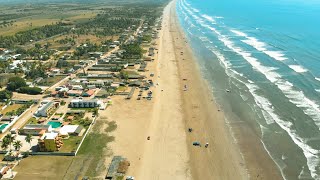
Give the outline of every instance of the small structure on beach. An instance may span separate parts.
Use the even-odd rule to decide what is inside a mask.
[[[121,156],[114,156],[112,160],[110,165],[109,166],[107,174],[105,178],[105,179],[112,180],[117,180],[119,176],[120,177],[123,177],[128,169],[129,165],[130,167],[130,162],[125,158],[124,158]]]

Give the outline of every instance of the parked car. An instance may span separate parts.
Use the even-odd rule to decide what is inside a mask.
[[[194,144],[192,145],[197,146],[201,146],[200,142],[196,141],[192,143]]]
[[[128,176],[127,175],[126,180],[133,180],[136,179],[132,176]]]

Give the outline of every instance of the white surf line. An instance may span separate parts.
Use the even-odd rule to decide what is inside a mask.
[[[271,67],[267,67],[263,66],[258,62],[256,58],[253,57],[249,54],[243,51],[237,47],[233,47],[232,42],[225,38],[220,32],[213,28],[208,25],[199,23],[202,21],[196,22],[205,27],[209,28],[218,35],[218,37],[225,45],[233,50],[238,54],[242,56],[251,64],[253,68],[263,73],[269,80],[277,85],[279,89],[283,91],[288,88],[292,92],[292,84],[280,78],[282,76],[273,71],[276,70]],[[281,120],[276,114],[271,114],[274,119],[281,128],[286,131],[293,141],[302,149],[305,156],[307,160],[308,167],[310,171],[313,178],[317,178],[320,177],[316,174],[317,164],[319,164],[319,151],[306,144],[304,139],[299,136],[292,128],[292,124],[293,123]],[[310,101],[307,101],[310,107],[314,107]],[[291,94],[283,93],[287,96]],[[289,100],[293,103],[296,101]],[[306,96],[301,92],[298,94],[302,93],[304,97]],[[296,103],[294,104],[300,104],[302,102]],[[267,75],[264,73],[270,73]],[[290,87],[286,86],[290,84]],[[305,100],[305,98],[302,99]],[[290,99],[293,97],[289,98]],[[315,123],[318,124],[320,123]]]

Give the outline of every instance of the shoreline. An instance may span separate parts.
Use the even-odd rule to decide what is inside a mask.
[[[258,175],[259,179],[280,179],[272,173],[273,167],[265,172],[261,172],[260,162],[267,162],[265,158],[249,159],[257,155],[261,157],[261,153],[252,153],[254,149],[249,146],[259,147],[256,138],[249,138],[256,141],[238,141],[239,137],[244,137],[239,127],[234,131],[232,122],[226,122],[223,111],[219,111],[219,106],[215,101],[208,82],[202,76],[198,62],[192,51],[191,47],[186,40],[184,32],[179,23],[175,8],[177,0],[172,0],[164,9],[162,24],[162,28],[159,33],[159,39],[156,40],[159,51],[155,56],[155,62],[147,64],[149,71],[144,74],[156,84],[152,89],[154,97],[151,101],[144,100],[136,101],[138,92],[134,92],[133,99],[129,102],[120,97],[113,98],[113,104],[108,110],[101,113],[102,120],[116,122],[117,128],[112,134],[116,140],[109,145],[113,155],[121,155],[129,160],[131,165],[127,174],[141,180],[160,179],[191,180],[206,179],[250,179]],[[198,141],[203,145],[208,142],[209,148],[192,146],[193,141]],[[105,162],[106,167],[111,161],[111,156]],[[249,153],[240,151],[244,147]],[[192,133],[188,132],[188,128],[193,128]],[[154,73],[154,77],[149,77],[149,73]],[[148,142],[147,136],[152,137]],[[264,165],[269,167],[269,162]],[[183,91],[187,85],[187,90]]]
[[[224,121],[224,126],[222,122],[220,125],[226,129],[226,135],[231,144],[231,147],[237,149],[231,153],[235,160],[239,162],[240,166],[237,166],[243,179],[253,179],[251,178],[260,179],[284,179],[280,172],[280,170],[276,163],[268,153],[269,153],[265,148],[260,138],[250,126],[248,123],[237,122],[233,120],[228,120],[224,118],[223,112],[220,113],[223,115],[216,115],[217,119],[214,120],[221,119],[217,121]],[[194,75],[196,74],[203,87],[202,88],[207,97],[210,97],[212,103],[206,108],[211,107],[212,113],[217,112],[220,106],[215,100],[214,94],[211,91],[212,87],[203,76],[198,63],[192,51],[191,47],[186,40],[186,45],[187,49],[192,55],[192,61],[189,66],[194,68]],[[181,37],[186,38],[186,35],[179,22],[177,22],[178,26],[177,28],[179,32]],[[177,16],[178,15],[174,14],[176,21],[179,21]],[[187,99],[189,95],[185,95]],[[205,121],[209,124],[211,122]],[[225,175],[221,177],[226,178]],[[241,179],[238,176],[237,179]],[[184,71],[182,67],[182,72]],[[249,177],[244,177],[247,175]],[[185,117],[188,119],[188,116]]]
[[[186,40],[185,34],[179,22],[174,8],[173,8],[171,24],[172,26],[171,32],[174,32],[175,39],[174,43],[176,49],[184,46],[183,50],[184,54],[179,56],[180,52],[176,52],[178,59],[178,66],[180,77],[180,86],[183,87],[186,83],[189,89],[191,90],[185,91],[181,88],[181,94],[183,101],[185,123],[186,129],[191,126],[194,130],[187,138],[188,147],[190,154],[190,165],[194,179],[208,179],[212,178],[225,179],[248,179],[247,172],[244,163],[242,155],[234,140],[227,123],[225,121],[224,115],[222,111],[218,111],[219,109],[210,90],[210,87],[206,80],[202,77],[199,65],[196,60],[196,58],[193,54],[191,47]],[[200,153],[192,146],[190,146],[194,140],[200,140],[202,144],[209,143],[209,148]],[[187,81],[182,80],[187,76]]]

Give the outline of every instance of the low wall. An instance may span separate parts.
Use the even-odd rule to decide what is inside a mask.
[[[44,155],[49,156],[47,155],[52,156],[74,156],[76,155],[75,152],[69,152],[71,153],[63,152],[31,152],[28,154],[33,155],[40,155],[38,156]]]

